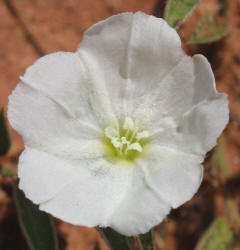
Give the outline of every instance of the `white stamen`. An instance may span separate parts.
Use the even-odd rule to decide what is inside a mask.
[[[134,122],[130,117],[126,117],[124,123],[123,128],[126,130],[133,130],[135,126],[134,127]]]
[[[122,144],[126,144],[129,145],[131,143],[125,138],[127,137],[121,137]]]
[[[118,137],[118,132],[115,128],[111,127],[106,127],[104,131],[106,136],[110,139],[112,139],[114,137]]]
[[[115,148],[119,150],[120,155],[124,154],[126,156],[129,150],[134,150],[140,152],[144,151],[142,146],[139,142],[141,139],[149,137],[149,132],[145,130],[138,132],[139,130],[138,122],[129,117],[126,117],[124,122],[123,127],[125,134],[124,136],[120,137],[120,133],[119,130],[113,127],[106,127],[104,131],[106,136],[110,139],[112,144]],[[131,132],[131,136],[132,137],[128,138],[130,132]]]
[[[121,148],[122,147],[122,143],[120,141],[118,137],[113,137],[112,139],[111,137],[111,142],[115,148]]]
[[[128,150],[135,150],[141,152],[142,152],[142,145],[141,147],[140,143],[136,142],[136,143],[131,144],[128,146]]]
[[[135,129],[132,134],[131,138],[130,139],[130,144],[132,142],[137,132],[137,129]]]

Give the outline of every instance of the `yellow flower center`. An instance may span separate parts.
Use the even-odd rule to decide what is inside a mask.
[[[123,160],[132,162],[140,156],[143,150],[149,136],[149,132],[145,130],[140,129],[138,122],[129,117],[126,117],[124,122],[120,128],[112,127],[112,126],[104,128],[104,140],[105,150],[106,156],[112,160]]]

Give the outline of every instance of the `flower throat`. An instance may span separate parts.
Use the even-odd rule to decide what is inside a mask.
[[[129,117],[126,117],[123,124],[118,128],[112,126],[104,128],[104,140],[105,150],[106,156],[113,160],[123,160],[132,162],[140,156],[143,150],[149,136],[149,132],[145,130],[141,130],[139,126],[138,122]]]

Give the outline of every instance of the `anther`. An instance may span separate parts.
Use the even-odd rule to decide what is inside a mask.
[[[124,122],[122,128],[121,127],[117,129],[113,127],[108,127],[104,129],[105,136],[109,139],[112,145],[115,150],[116,155],[123,156],[127,158],[132,151],[142,152],[143,151],[142,140],[148,138],[149,136],[149,132],[145,130],[138,131],[140,130],[140,129],[138,125],[138,122],[129,117],[126,117]]]

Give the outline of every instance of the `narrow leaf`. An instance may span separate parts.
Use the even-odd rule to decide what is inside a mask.
[[[155,242],[154,238],[154,234],[153,230],[149,231],[148,233],[140,235],[137,237],[139,245],[141,250],[156,250]]]
[[[126,237],[126,239],[128,246],[130,250],[135,250],[134,244],[134,240],[133,237]]]
[[[232,250],[233,248],[234,236],[233,232],[232,232],[227,220],[224,218],[219,218],[214,221],[204,234],[198,243],[195,249],[196,250],[216,250],[214,249],[221,250]]]
[[[104,239],[111,250],[126,250],[130,249],[128,245],[127,238],[124,236],[116,232],[110,228],[98,228],[98,230],[103,238]]]
[[[202,0],[168,0],[165,10],[164,14],[164,18],[168,23],[169,25],[173,27],[177,27],[190,15],[193,10],[201,1]]]
[[[10,140],[9,136],[5,119],[4,115],[4,111],[3,108],[0,112],[0,156],[5,155],[8,151],[10,147]]]
[[[227,35],[229,34],[229,30],[228,25],[224,22],[220,22],[215,20],[217,19],[212,16],[205,14],[199,21],[195,26],[188,43],[193,44],[203,44],[217,41],[223,38]]]
[[[25,198],[24,194],[15,185],[15,201],[17,209],[20,225],[29,245],[31,250],[57,250],[58,248],[56,237],[56,235],[52,221],[50,216],[44,212],[40,211],[32,202]]]

